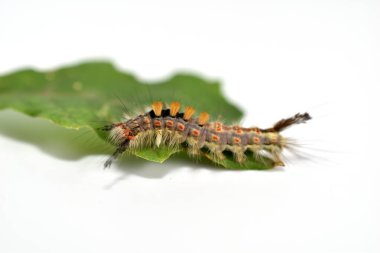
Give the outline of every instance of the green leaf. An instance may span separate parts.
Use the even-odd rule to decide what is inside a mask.
[[[191,74],[177,74],[167,80],[156,82],[146,82],[139,80],[131,74],[122,72],[107,62],[88,62],[72,66],[64,67],[56,70],[44,72],[31,69],[22,70],[0,77],[0,109],[11,108],[31,116],[49,120],[62,127],[75,129],[90,128],[97,132],[98,136],[104,140],[107,138],[106,134],[97,130],[97,128],[110,122],[120,121],[123,113],[135,115],[145,112],[145,107],[155,100],[163,101],[168,103],[175,100],[185,105],[191,105],[199,111],[208,111],[215,119],[220,118],[227,123],[239,121],[243,113],[222,96],[219,83],[206,80]],[[142,158],[156,162],[163,162],[173,154],[179,151],[163,147],[159,149],[143,149],[133,153]],[[246,164],[252,169],[269,168],[274,167],[253,159]],[[240,168],[232,158],[219,164],[227,168]]]

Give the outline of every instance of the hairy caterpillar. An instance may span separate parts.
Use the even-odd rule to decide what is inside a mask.
[[[212,122],[208,123],[209,118],[209,114],[205,112],[201,112],[197,118],[192,118],[195,113],[195,109],[189,106],[185,107],[184,112],[180,112],[180,102],[171,102],[169,108],[164,108],[163,102],[154,102],[150,111],[134,118],[104,126],[100,129],[110,132],[109,138],[112,143],[118,147],[105,163],[103,167],[109,167],[118,156],[128,150],[132,150],[144,147],[158,147],[163,144],[173,148],[181,146],[185,147],[189,155],[193,156],[200,155],[206,150],[212,156],[216,159],[225,159],[224,152],[228,151],[233,153],[234,159],[239,163],[244,163],[248,152],[252,152],[258,159],[266,153],[266,156],[273,160],[275,166],[285,166],[282,157],[282,150],[287,147],[288,143],[287,139],[279,134],[284,129],[294,124],[304,123],[312,117],[307,113],[302,114],[298,113],[292,117],[278,121],[273,127],[265,129],[261,129],[257,127],[248,128],[244,128],[240,126],[227,126],[220,122]]]

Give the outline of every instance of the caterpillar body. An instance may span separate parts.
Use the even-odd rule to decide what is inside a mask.
[[[130,119],[104,126],[100,129],[110,132],[109,137],[110,142],[117,146],[115,151],[104,164],[104,167],[110,167],[113,161],[117,159],[119,155],[128,150],[134,150],[146,147],[154,148],[163,145],[174,148],[185,147],[190,156],[196,156],[206,152],[215,159],[224,160],[226,152],[232,152],[235,161],[239,163],[244,163],[247,157],[248,153],[252,153],[258,158],[264,155],[272,160],[275,166],[284,166],[282,155],[282,150],[288,146],[288,139],[280,135],[281,131],[290,126],[295,124],[304,123],[312,117],[307,113],[298,113],[292,117],[280,120],[273,127],[265,129],[261,129],[257,127],[245,128],[237,125],[233,126],[229,126],[219,122],[208,122],[209,118],[209,114],[203,111],[194,119],[195,109],[189,106],[185,107],[184,111],[180,112],[180,102],[172,102],[168,108],[164,108],[163,102],[154,102],[151,107],[150,111]]]

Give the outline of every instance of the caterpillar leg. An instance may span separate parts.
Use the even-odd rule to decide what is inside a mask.
[[[124,142],[115,150],[115,151],[107,160],[104,165],[104,168],[110,167],[115,160],[126,150],[129,145],[129,140],[128,140]]]
[[[269,145],[263,148],[267,152],[268,156],[266,156],[272,160],[275,167],[281,167],[285,166],[285,164],[282,160],[282,150],[280,147],[273,145]]]
[[[242,147],[238,146],[232,146],[234,147],[230,149],[232,152],[235,160],[240,164],[244,163],[245,162],[247,157],[246,156],[244,153],[245,151]]]
[[[280,152],[276,151],[272,151],[273,159],[275,168],[276,167],[284,167],[285,165],[286,164],[282,161],[281,157],[280,153],[281,154]]]
[[[197,157],[201,155],[201,150],[200,152],[201,147],[199,145],[198,141],[195,139],[191,137],[190,136],[187,140],[188,147],[187,150],[189,156],[193,157]]]
[[[223,148],[220,146],[216,144],[212,143],[205,143],[205,146],[208,148],[209,152],[208,156],[211,157],[212,160],[218,160],[220,161],[225,159],[225,155],[223,153]]]

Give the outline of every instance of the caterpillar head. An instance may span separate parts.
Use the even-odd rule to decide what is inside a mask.
[[[111,142],[117,145],[118,145],[128,140],[132,140],[135,136],[133,133],[133,132],[129,126],[125,123],[119,123],[121,124],[117,124],[110,132],[110,138]]]

